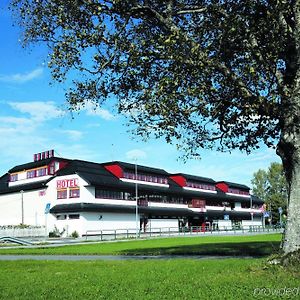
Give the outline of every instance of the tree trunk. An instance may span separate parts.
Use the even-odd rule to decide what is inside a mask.
[[[284,239],[283,247],[284,255],[300,249],[300,68],[298,69],[294,83],[292,95],[288,99],[284,99],[282,105],[282,112],[283,116],[282,121],[282,128],[280,141],[277,148],[277,152],[282,160],[288,187],[288,205],[287,222]]]
[[[284,238],[283,249],[285,255],[300,249],[300,68],[299,68],[296,75],[293,87],[293,91],[290,97],[282,100],[282,128],[280,141],[277,148],[277,154],[281,157],[286,178],[288,186],[288,206],[287,221]]]
[[[294,153],[292,160],[292,164],[287,170],[285,166],[285,171],[287,175],[288,185],[288,205],[287,222],[284,235],[283,250],[285,254],[291,253],[300,249],[300,165],[299,160],[300,152],[298,147],[296,153]],[[284,158],[283,162],[287,163]],[[300,135],[298,139],[300,142]]]
[[[294,32],[289,47],[290,51],[287,56],[286,64],[285,83],[285,95],[281,99],[281,116],[280,120],[281,134],[280,140],[278,144],[277,151],[282,160],[288,187],[288,205],[287,222],[285,230],[283,246],[284,254],[288,254],[296,251],[300,249],[300,0],[293,1],[294,26]]]

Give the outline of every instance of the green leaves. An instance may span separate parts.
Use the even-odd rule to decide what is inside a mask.
[[[45,42],[49,49],[50,58],[49,65],[54,80],[60,82],[66,80],[71,72],[76,79],[67,96],[71,109],[77,109],[77,100],[80,104],[84,99],[101,103],[113,95],[120,102],[125,102],[129,105],[120,105],[119,110],[126,115],[131,115],[131,121],[137,125],[136,134],[146,137],[150,135],[163,136],[169,141],[179,138],[178,144],[184,147],[187,154],[196,154],[201,147],[210,148],[214,146],[220,150],[240,149],[248,152],[258,147],[264,141],[269,147],[275,144],[279,136],[282,116],[280,108],[281,98],[288,94],[284,78],[291,75],[287,74],[289,68],[276,68],[279,64],[283,66],[295,56],[290,47],[291,36],[278,16],[283,15],[286,20],[293,17],[289,4],[268,1],[262,2],[244,0],[234,1],[181,1],[162,2],[154,0],[148,1],[51,0],[47,1],[21,0],[11,0],[11,7],[24,31],[24,43]],[[133,106],[140,115],[130,113]]]

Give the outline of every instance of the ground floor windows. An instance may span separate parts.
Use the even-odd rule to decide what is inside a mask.
[[[69,214],[69,219],[79,219],[80,218],[80,214]]]
[[[65,215],[57,215],[56,218],[58,220],[66,220],[67,219],[67,215],[63,214]]]
[[[70,215],[64,214],[58,214],[60,215],[56,215],[56,219],[59,220],[65,220],[69,219],[71,220],[76,219],[80,219],[80,214],[68,214]]]

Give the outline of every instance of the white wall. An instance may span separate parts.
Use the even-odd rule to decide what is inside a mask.
[[[63,232],[62,236],[65,237],[71,236],[71,234],[75,231],[80,235],[82,235],[84,233],[83,226],[85,220],[84,219],[80,213],[76,212],[72,213],[62,213],[58,215],[65,215],[68,217],[64,220],[57,220],[55,221],[55,225],[59,232],[61,233]],[[69,215],[73,215],[74,214],[78,214],[80,215],[79,219],[69,219]]]
[[[47,194],[43,196],[40,196],[39,192],[44,190],[43,188],[42,190],[30,191],[24,191],[23,194],[24,220],[24,224],[28,225],[41,226],[45,226],[45,209],[46,205],[50,200]],[[19,192],[2,195],[0,195],[0,225],[18,225],[22,223],[22,194]],[[53,216],[48,216],[48,220],[49,224],[52,224],[54,219]]]
[[[252,222],[252,220],[242,220],[242,224],[243,228],[249,228],[251,226],[263,226],[263,222],[261,218],[259,217],[254,217]]]
[[[153,231],[151,232],[160,231],[160,229],[167,231],[171,228],[177,230],[178,230],[179,226],[178,225],[178,219],[149,219],[148,222],[146,231],[151,231],[149,230]]]
[[[88,230],[112,230],[125,229],[129,229],[136,230],[136,218],[135,214],[123,213],[93,212],[84,212],[80,215],[82,215],[83,221],[83,225],[82,229],[84,233]],[[138,221],[140,218],[138,215]],[[139,227],[140,222],[138,222]]]
[[[217,222],[219,230],[221,230],[228,229],[228,230],[232,229],[232,221],[230,220],[217,220]]]

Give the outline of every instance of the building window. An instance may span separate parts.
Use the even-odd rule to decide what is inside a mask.
[[[27,171],[27,178],[32,178],[36,177],[36,170],[29,170],[31,171]]]
[[[18,174],[11,174],[10,177],[10,182],[13,182],[18,181]]]
[[[249,192],[247,191],[243,191],[238,189],[230,188],[228,189],[228,193],[230,193],[238,195],[249,195]]]
[[[187,187],[200,189],[207,190],[215,191],[216,189],[214,185],[205,184],[193,182],[189,182],[189,180],[186,185]]]
[[[39,169],[36,170],[36,175],[37,177],[42,176],[46,176],[47,174],[47,167]]]
[[[69,219],[79,219],[80,218],[80,214],[69,214]]]
[[[65,190],[58,190],[57,193],[57,199],[66,199],[67,197],[67,189],[63,189]]]
[[[165,177],[152,175],[142,174],[138,173],[137,176],[135,173],[131,172],[124,172],[124,178],[129,179],[141,181],[156,183],[164,184],[168,184],[168,179]]]
[[[74,189],[70,189],[69,192],[69,198],[79,198],[80,196],[80,189],[78,188]]]
[[[120,200],[124,199],[124,194],[123,192],[110,190],[96,189],[95,194],[95,198],[110,199],[120,199]],[[128,198],[127,200],[129,200]]]

